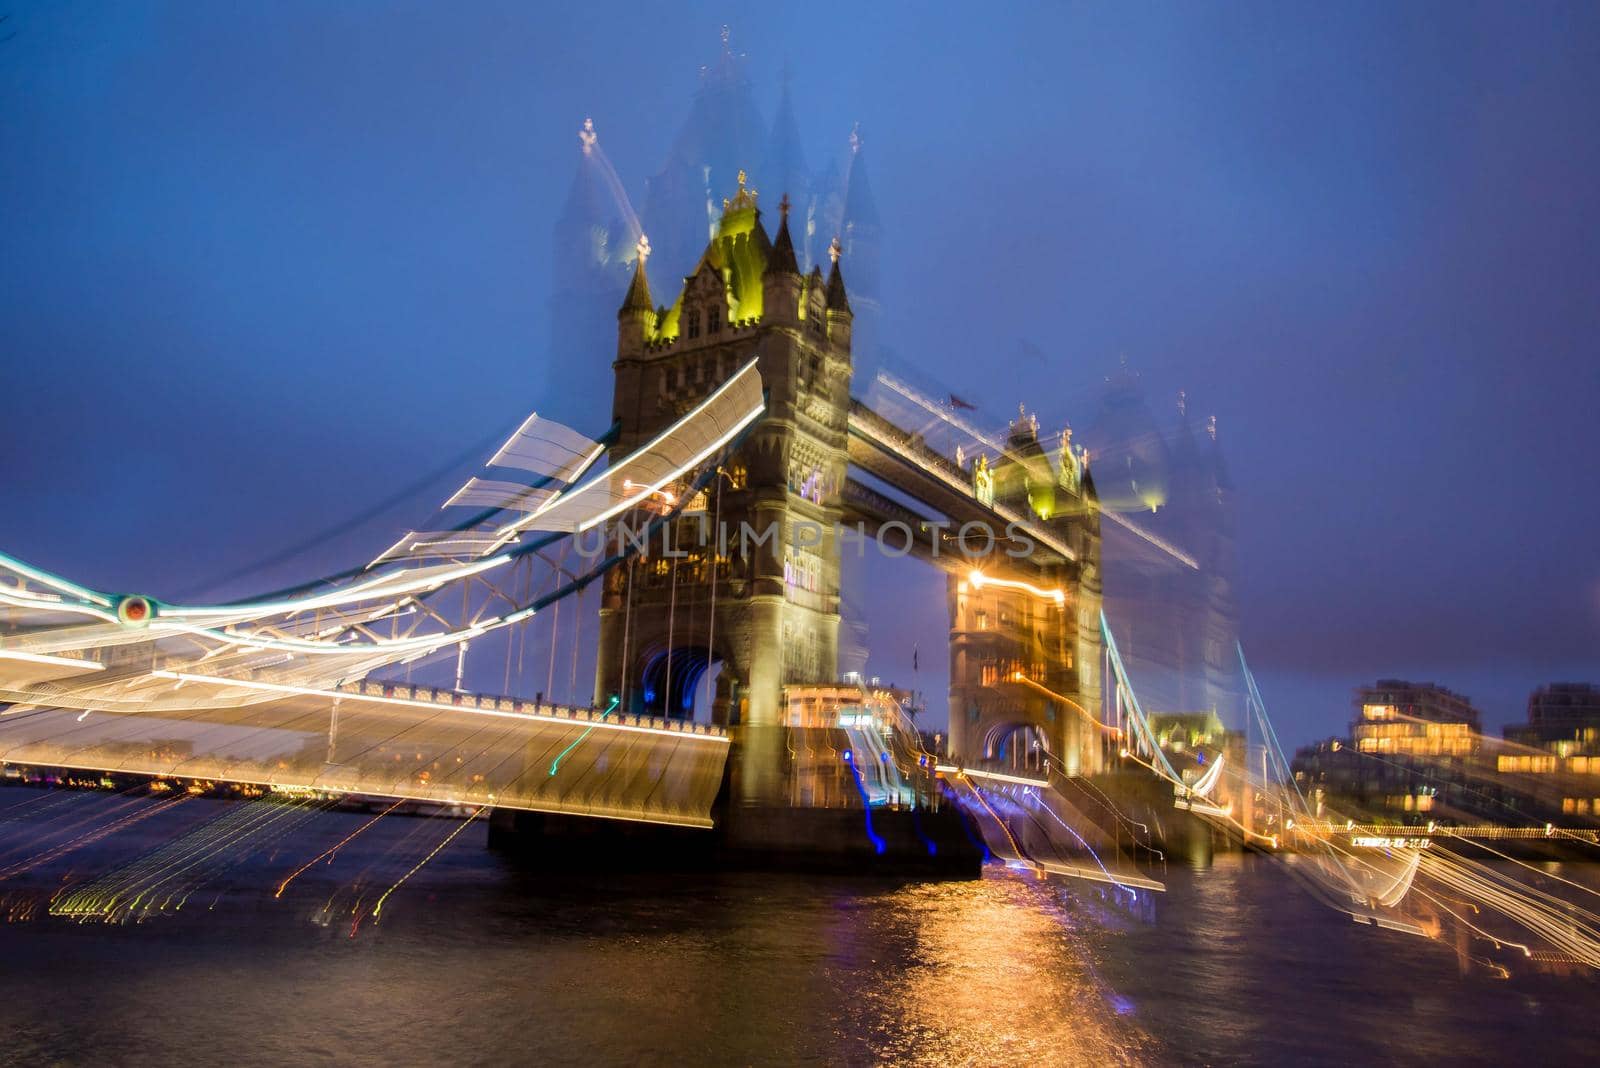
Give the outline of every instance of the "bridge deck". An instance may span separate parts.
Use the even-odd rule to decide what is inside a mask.
[[[967,476],[951,460],[934,451],[857,400],[852,400],[848,417],[848,451],[851,464],[943,514],[958,527],[965,522],[984,522],[1000,542],[1006,543],[1008,526],[1024,534],[1033,543],[1027,559],[1042,565],[1078,559],[1075,552],[1058,534],[1001,504],[985,505],[972,493]]]
[[[665,720],[526,704],[505,698],[361,682],[330,691],[173,674],[172,682],[210,698],[249,689],[237,705],[155,713],[16,707],[0,713],[0,758],[3,762],[300,788],[446,804],[481,805],[707,828],[729,749],[729,737],[718,728]]]

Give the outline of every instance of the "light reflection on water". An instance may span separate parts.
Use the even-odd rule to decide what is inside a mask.
[[[906,1063],[910,1064],[1343,1063],[1444,1060],[1490,1063],[1515,1056],[1567,1061],[1585,1055],[1596,983],[1521,976],[1509,983],[1460,973],[1454,953],[1439,944],[1357,926],[1310,900],[1281,870],[1256,858],[1221,857],[1209,871],[1168,870],[1170,891],[1129,904],[1125,893],[997,870],[979,883],[903,884],[775,876],[538,878],[518,873],[484,849],[482,828],[471,828],[393,896],[377,926],[328,922],[322,907],[362,871],[375,886],[393,878],[391,849],[437,830],[394,819],[303,876],[280,901],[271,897],[276,881],[325,845],[316,835],[222,872],[198,908],[132,925],[74,924],[47,917],[0,926],[0,1061],[143,1063],[165,1059],[344,1064],[479,1063]],[[69,870],[113,866],[160,838],[134,840],[0,886],[0,895],[47,894]],[[333,841],[361,817],[328,814],[312,828]],[[27,824],[0,820],[0,849],[16,845]]]

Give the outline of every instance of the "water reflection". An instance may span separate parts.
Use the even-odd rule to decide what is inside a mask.
[[[414,1063],[421,1057],[473,1063],[906,1063],[910,1064],[1371,1063],[1400,1059],[1571,1060],[1584,1055],[1595,982],[1530,976],[1502,982],[1460,973],[1450,946],[1350,923],[1305,894],[1276,864],[1225,854],[1208,870],[1168,869],[1169,893],[1128,895],[1100,884],[1068,884],[995,869],[980,883],[904,884],[766,876],[555,878],[522,875],[485,850],[482,826],[469,828],[394,894],[377,924],[318,923],[318,916],[356,881],[389,886],[447,827],[385,819],[273,896],[286,875],[360,826],[361,816],[315,814],[303,833],[217,871],[197,897],[208,907],[154,915],[146,923],[70,923],[36,906],[63,887],[136,860],[181,828],[204,825],[201,800],[127,831],[1,882],[6,997],[0,999],[1,1059],[73,1063],[171,1060],[364,1064]],[[23,820],[0,821],[0,854],[35,855]]]
[[[1097,972],[1088,941],[1081,937],[1082,913],[1061,901],[1060,888],[1009,872],[977,883],[922,885],[903,889],[879,912],[876,925],[887,948],[906,955],[886,968],[886,980],[865,999],[866,1016],[879,1028],[876,1054],[904,1064],[1141,1063],[1150,1059],[1153,1043],[1129,1014],[1130,1003],[1109,987]]]

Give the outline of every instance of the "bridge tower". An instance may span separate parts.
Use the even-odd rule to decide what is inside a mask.
[[[613,413],[620,429],[611,455],[624,456],[689,411],[751,360],[756,360],[768,397],[768,412],[668,532],[669,557],[657,535],[647,556],[610,573],[602,601],[595,698],[605,704],[615,696],[628,711],[683,716],[691,709],[696,687],[713,662],[720,662],[713,718],[733,729],[739,756],[733,773],[737,798],[752,803],[779,798],[785,757],[782,688],[788,684],[837,680],[840,569],[837,523],[845,474],[853,319],[835,245],[831,273],[800,273],[788,224],[786,196],[776,238],[769,241],[756,200],[742,173],[703,253],[670,306],[653,306],[643,255],[639,258],[619,318]]]
[[[990,470],[985,456],[973,473],[980,499],[992,494],[992,503],[1028,518],[1054,533],[1071,548],[1074,560],[1045,554],[1012,562],[1001,557],[993,566],[949,577],[950,641],[950,754],[969,764],[1005,761],[1042,773],[1047,753],[1055,759],[1052,767],[1072,776],[1102,772],[1115,741],[1095,724],[1101,715],[1100,536],[1096,497],[1085,455],[1072,446],[1070,430],[1062,432],[1056,458],[1049,456],[1039,439],[1036,417],[1021,416],[1012,426],[1005,450]]]

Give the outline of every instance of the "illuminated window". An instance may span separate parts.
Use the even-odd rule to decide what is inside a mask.
[[[1556,771],[1557,760],[1554,756],[1502,755],[1497,758],[1497,770],[1501,772],[1543,774]]]

